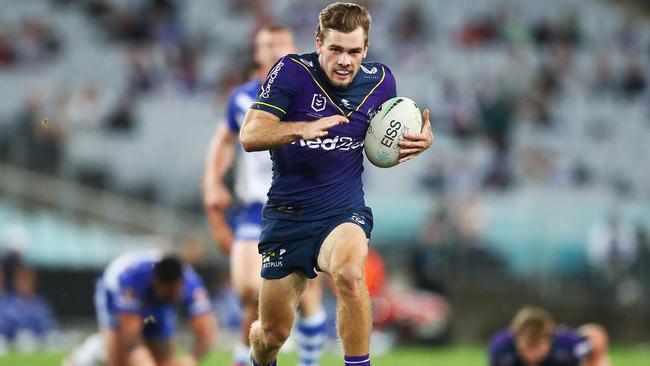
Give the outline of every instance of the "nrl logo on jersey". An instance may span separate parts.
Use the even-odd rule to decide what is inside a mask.
[[[377,67],[374,67],[374,66],[370,69],[369,69],[362,64],[361,66],[360,64],[361,69],[367,74],[371,74],[370,75],[377,73],[378,71]]]
[[[304,63],[306,65],[313,68],[314,67],[313,62],[306,60],[302,58],[300,58],[300,61]]]
[[[319,112],[324,110],[326,106],[326,99],[323,95],[316,93],[315,93],[312,100],[311,107],[314,111]]]

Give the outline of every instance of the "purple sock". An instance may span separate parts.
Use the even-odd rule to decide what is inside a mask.
[[[362,356],[344,356],[345,366],[371,366],[369,354],[368,355]]]
[[[251,358],[253,365],[254,366],[262,366],[258,363],[251,357]],[[274,361],[273,361],[268,365],[266,366],[277,366],[276,361],[275,359]]]

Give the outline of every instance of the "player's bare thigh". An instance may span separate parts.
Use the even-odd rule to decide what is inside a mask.
[[[241,297],[249,299],[256,299],[258,295],[261,283],[261,279],[259,275],[262,264],[262,257],[258,252],[257,241],[236,241],[233,246],[231,251],[230,266],[231,279],[233,287],[237,293]]]
[[[259,335],[266,340],[267,345],[279,347],[289,335],[294,322],[296,306],[304,290],[308,280],[302,273],[295,272],[281,279],[263,279],[260,291],[259,317],[260,327],[256,330],[254,324],[252,332],[260,331]]]
[[[327,236],[322,245],[318,257],[318,266],[324,272],[334,275],[341,270],[343,265],[348,264],[361,269],[365,263],[368,252],[368,241],[362,228],[355,224],[347,222],[339,225]]]

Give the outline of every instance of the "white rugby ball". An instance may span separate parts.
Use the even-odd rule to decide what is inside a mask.
[[[376,166],[385,168],[394,166],[398,164],[400,147],[398,146],[398,142],[403,139],[404,134],[411,133],[419,133],[422,128],[422,119],[419,108],[413,100],[405,97],[395,97],[384,102],[376,111],[370,121],[364,144],[364,150],[369,161]]]

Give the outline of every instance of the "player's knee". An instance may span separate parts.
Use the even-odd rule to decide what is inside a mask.
[[[334,280],[335,285],[338,291],[341,295],[356,296],[365,290],[363,267],[359,264],[352,262],[341,265],[337,268],[332,275]]]
[[[269,327],[262,327],[262,340],[266,347],[273,349],[279,349],[285,342],[289,336],[290,332],[290,329],[278,329],[278,327],[273,328]]]

